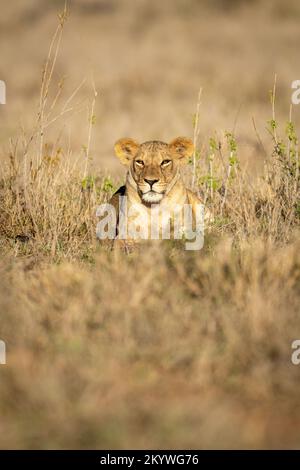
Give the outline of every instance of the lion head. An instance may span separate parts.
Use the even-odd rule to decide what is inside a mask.
[[[115,152],[120,161],[129,168],[129,174],[133,179],[136,184],[139,195],[142,201],[147,204],[156,204],[161,202],[179,176],[179,170],[182,165],[188,162],[189,158],[193,154],[194,148],[193,144],[191,140],[183,137],[178,137],[168,144],[160,141],[151,141],[140,144],[129,138],[123,138],[117,141],[115,145]]]

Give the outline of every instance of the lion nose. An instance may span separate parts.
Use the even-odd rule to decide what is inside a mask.
[[[148,183],[152,189],[152,187],[156,182],[158,182],[158,179],[144,179],[144,181]]]

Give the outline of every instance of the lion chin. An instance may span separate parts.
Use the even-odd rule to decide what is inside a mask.
[[[155,204],[159,203],[163,199],[163,195],[159,193],[157,193],[153,191],[150,191],[142,195],[142,199],[145,203],[150,204]]]

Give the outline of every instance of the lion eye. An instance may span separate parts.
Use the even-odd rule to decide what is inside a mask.
[[[171,160],[170,159],[167,159],[163,160],[161,164],[162,166],[166,166],[171,163]]]
[[[142,167],[143,165],[144,167],[144,162],[141,160],[135,160],[135,162],[137,165]]]

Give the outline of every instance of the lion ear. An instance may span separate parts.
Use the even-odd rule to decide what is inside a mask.
[[[183,137],[178,137],[170,142],[169,147],[174,156],[176,156],[180,162],[181,163],[183,164],[188,162],[189,158],[193,155],[194,150],[194,146],[192,141],[190,139]]]
[[[128,166],[137,153],[138,150],[140,146],[137,142],[132,139],[128,138],[121,138],[116,142],[114,147],[115,153],[116,155],[123,164]]]

